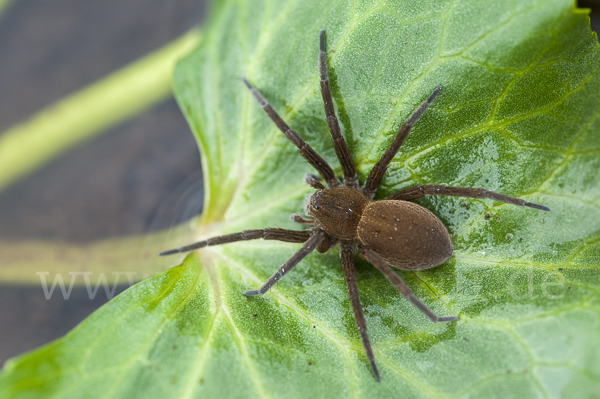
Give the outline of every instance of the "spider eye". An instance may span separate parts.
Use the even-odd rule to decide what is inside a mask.
[[[313,209],[317,210],[318,208],[318,206],[315,200],[313,199],[311,202],[311,207],[312,205]]]
[[[317,210],[319,209],[319,205],[318,207],[317,202],[324,196],[325,192],[321,190],[316,192],[312,195],[310,202],[310,207],[311,205],[312,209]]]

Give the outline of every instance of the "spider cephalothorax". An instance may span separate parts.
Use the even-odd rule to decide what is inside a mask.
[[[413,294],[410,289],[389,266],[405,270],[425,270],[441,264],[451,256],[453,251],[449,233],[441,221],[431,212],[422,206],[408,201],[428,195],[438,195],[493,199],[511,204],[549,211],[547,207],[516,198],[477,188],[448,187],[440,185],[423,185],[411,187],[397,192],[380,201],[372,201],[386,170],[414,123],[418,120],[441,90],[441,86],[436,87],[431,94],[413,113],[401,127],[389,147],[372,169],[363,185],[359,186],[353,162],[340,130],[334,110],[328,78],[324,31],[320,31],[319,69],[321,90],[328,126],[331,133],[334,149],[342,167],[343,185],[338,179],[329,165],[285,123],[259,92],[244,78],[244,82],[258,103],[281,131],[298,149],[299,153],[319,172],[325,183],[325,187],[314,175],[305,175],[305,183],[318,190],[310,196],[306,206],[307,218],[294,214],[291,220],[312,227],[301,231],[272,228],[250,230],[212,238],[172,250],[164,251],[159,255],[165,255],[192,250],[209,246],[259,238],[299,243],[303,243],[302,247],[287,261],[257,290],[249,290],[242,294],[249,296],[263,294],[313,250],[323,253],[339,243],[342,268],[357,326],[365,352],[376,379],[380,379],[367,333],[367,327],[359,300],[354,263],[354,249],[358,248],[359,256],[373,264],[403,296],[434,322],[455,321],[457,316],[438,317]]]

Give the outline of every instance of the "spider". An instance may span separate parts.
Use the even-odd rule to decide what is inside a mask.
[[[401,190],[382,200],[372,201],[384,174],[412,127],[443,88],[439,85],[402,125],[389,147],[370,171],[365,183],[360,187],[353,161],[340,130],[334,109],[328,77],[325,32],[320,30],[320,48],[318,64],[322,98],[334,149],[342,168],[343,185],[328,164],[296,132],[289,127],[258,91],[246,79],[242,79],[256,101],[279,129],[321,176],[327,186],[322,184],[317,176],[306,174],[303,181],[318,191],[311,195],[305,207],[306,217],[295,214],[291,215],[292,221],[312,227],[302,231],[273,228],[250,230],[215,237],[163,252],[158,255],[166,255],[245,240],[261,239],[298,243],[303,243],[302,247],[275,272],[259,289],[242,292],[247,296],[262,295],[312,251],[324,253],[339,243],[342,268],[357,328],[375,379],[380,380],[359,298],[354,260],[354,249],[358,247],[358,255],[375,266],[403,297],[434,322],[449,322],[457,320],[457,316],[437,316],[413,294],[408,286],[390,266],[404,270],[414,271],[430,269],[445,262],[453,253],[451,238],[444,224],[430,210],[409,201],[428,195],[436,195],[494,199],[501,202],[548,211],[547,207],[505,195],[478,188],[449,187],[441,185],[420,185]]]

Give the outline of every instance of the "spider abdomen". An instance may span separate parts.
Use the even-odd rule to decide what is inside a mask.
[[[453,249],[449,234],[443,223],[429,210],[415,203],[397,200],[385,200],[370,203],[365,209],[358,226],[358,238],[363,244],[372,248],[393,267],[408,270],[422,270],[434,267],[444,262],[452,255]]]

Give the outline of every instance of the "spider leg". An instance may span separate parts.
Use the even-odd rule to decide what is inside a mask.
[[[524,206],[544,211],[550,211],[549,208],[538,204],[527,202],[521,199],[494,192],[479,188],[449,187],[441,185],[420,185],[401,190],[387,197],[388,200],[413,200],[428,195],[456,196],[460,197],[477,198],[489,198],[494,200],[519,206]]]
[[[257,239],[274,240],[287,242],[300,243],[306,242],[310,238],[312,234],[311,230],[289,230],[277,228],[264,228],[266,229],[247,230],[236,233],[214,237],[177,248],[160,252],[159,256],[169,255],[177,253],[186,252],[205,247],[226,244],[240,241]]]
[[[401,126],[397,134],[388,148],[372,169],[363,187],[363,192],[367,197],[372,199],[388,166],[404,141],[412,127],[424,113],[430,104],[442,89],[442,86],[438,86],[427,99],[427,100],[420,104],[407,120]]]
[[[413,305],[435,323],[440,322],[446,322],[458,320],[456,316],[447,316],[439,317],[434,313],[414,295],[408,286],[388,265],[386,261],[372,249],[368,247],[361,247],[359,250],[359,256],[372,264],[381,272],[403,297],[410,301]]]
[[[295,145],[300,153],[306,160],[310,164],[319,172],[330,188],[336,187],[341,184],[331,168],[323,158],[319,155],[293,130],[292,130],[257,90],[244,78],[241,79],[248,88],[255,99],[269,117],[290,142]]]
[[[349,298],[353,311],[357,328],[359,332],[362,344],[376,380],[380,382],[380,378],[367,332],[367,328],[358,293],[357,280],[353,254],[353,245],[346,242],[341,244],[340,249],[340,253],[342,268],[347,286]]]
[[[295,254],[282,265],[258,290],[248,290],[243,292],[243,295],[249,296],[260,295],[265,293],[282,277],[294,267],[307,255],[311,252],[325,239],[326,235],[322,230],[316,230],[312,235]]]
[[[358,189],[358,179],[355,171],[355,167],[351,156],[340,130],[338,120],[335,114],[331,92],[328,78],[327,61],[327,56],[325,47],[325,34],[324,30],[320,30],[320,42],[319,65],[320,85],[328,127],[331,133],[334,150],[341,165],[343,174],[344,185],[348,187]]]

